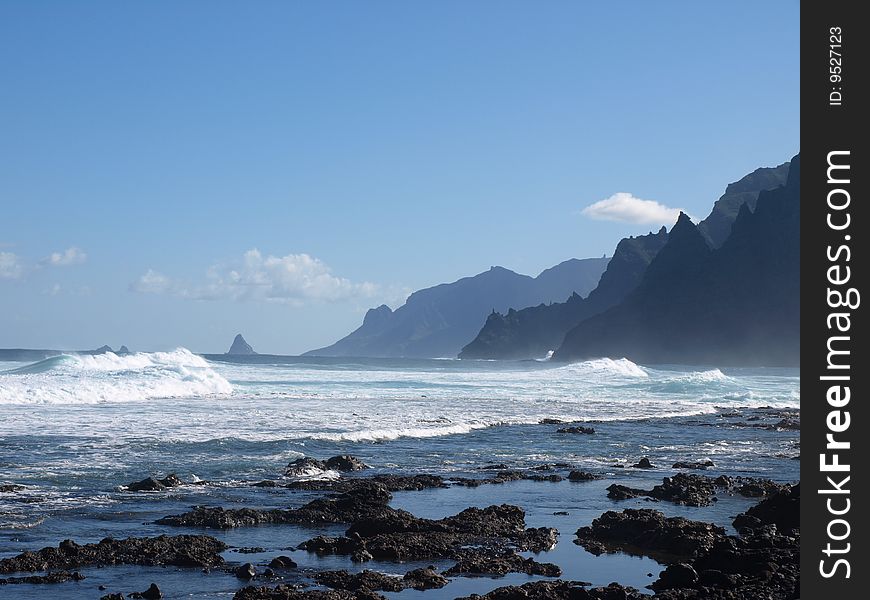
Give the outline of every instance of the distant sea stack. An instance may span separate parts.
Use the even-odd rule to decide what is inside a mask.
[[[127,346],[126,345],[122,345],[119,349],[117,353],[117,354],[121,355],[125,354],[129,354],[131,353]]]
[[[471,277],[417,291],[410,295],[404,305],[393,311],[385,305],[369,310],[359,328],[331,346],[305,353],[313,356],[434,358],[455,357],[466,343],[472,340],[491,311],[506,311],[545,303],[566,301],[573,294],[586,295],[596,286],[609,261],[607,257],[567,260],[533,277],[516,273],[508,269],[497,266]]]
[[[229,355],[253,355],[257,354],[249,344],[245,340],[241,334],[237,334],[234,339],[232,344],[227,353]]]

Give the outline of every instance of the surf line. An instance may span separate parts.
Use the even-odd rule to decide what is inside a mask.
[[[826,367],[819,380],[828,386],[825,395],[830,409],[825,418],[827,430],[825,452],[819,454],[819,471],[826,479],[826,484],[817,491],[825,498],[825,506],[829,517],[826,528],[827,544],[821,551],[827,558],[819,561],[819,573],[825,578],[840,577],[851,578],[851,566],[849,561],[851,526],[847,516],[851,508],[851,493],[848,485],[851,478],[849,429],[851,425],[850,411],[846,410],[851,398],[851,331],[852,323],[851,312],[860,307],[860,292],[849,284],[851,277],[851,237],[850,232],[851,216],[848,210],[851,200],[849,189],[850,177],[849,150],[828,152],[827,182],[830,188],[827,194],[827,224],[832,233],[841,235],[842,243],[827,246],[826,256],[828,260],[826,298],[828,310],[826,322],[828,332]]]

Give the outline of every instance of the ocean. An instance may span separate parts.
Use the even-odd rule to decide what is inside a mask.
[[[193,505],[268,507],[298,506],[322,494],[251,486],[264,478],[281,482],[284,467],[295,458],[353,454],[371,467],[365,474],[398,473],[481,477],[481,467],[497,464],[516,470],[562,463],[607,477],[588,483],[519,481],[496,486],[394,493],[393,505],[425,517],[441,517],[475,505],[511,503],[526,509],[528,525],[557,527],[562,534],[556,548],[537,559],[562,565],[566,578],[643,587],[662,569],[654,560],[619,554],[596,557],[570,542],[576,529],[606,511],[649,504],[639,499],[618,503],[607,498],[605,488],[614,482],[648,488],[672,473],[675,461],[712,460],[716,465],[706,473],[763,477],[787,483],[798,479],[798,432],[775,426],[782,412],[799,410],[800,373],[795,369],[730,369],[638,365],[626,359],[559,364],[543,360],[522,362],[198,355],[181,348],[170,352],[56,356],[34,363],[0,362],[0,483],[23,485],[23,490],[0,494],[0,559],[72,538],[80,543],[118,537],[194,532],[153,524],[161,516],[183,512]],[[48,590],[68,598],[99,598],[98,585],[129,593],[156,581],[168,598],[229,597],[244,584],[227,573],[208,575],[181,569],[114,567],[81,570],[87,579],[48,587],[33,585],[0,586],[0,597],[43,598]],[[343,557],[317,557],[293,548],[318,533],[340,534],[346,527],[324,526],[318,530],[285,525],[207,532],[236,547],[224,554],[230,563],[263,561],[288,551],[303,568],[364,568]],[[691,508],[656,502],[655,509],[730,526],[731,518],[758,500],[727,496],[711,507]],[[499,578],[458,578],[443,589],[426,592],[427,597],[452,597],[536,578],[525,574]],[[176,473],[186,484],[160,493],[130,493],[121,486],[148,476]],[[580,421],[596,430],[593,435],[557,434],[555,421]],[[414,565],[369,564],[364,567],[402,574]],[[648,457],[657,469],[630,469],[640,457]],[[324,470],[306,476],[335,478],[347,475]]]

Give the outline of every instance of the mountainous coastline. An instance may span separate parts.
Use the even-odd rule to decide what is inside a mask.
[[[489,313],[564,300],[573,294],[586,295],[596,286],[610,259],[603,258],[571,259],[544,271],[536,277],[519,274],[502,267],[494,267],[475,276],[417,291],[410,295],[404,305],[393,311],[386,304],[369,310],[359,328],[331,346],[310,351],[305,355],[316,356],[415,357],[420,358],[455,357],[466,343],[474,338]]]
[[[741,205],[728,237],[719,248],[710,248],[703,232],[683,214],[672,230],[668,242],[651,263],[640,285],[620,304],[579,324],[568,333],[553,358],[564,361],[603,356],[620,357],[647,363],[788,366],[799,365],[800,338],[800,188],[799,154],[792,160],[786,185],[759,194],[754,212],[748,202]]]
[[[476,338],[462,349],[459,357],[473,359],[522,359],[542,357],[562,344],[566,333],[585,320],[619,304],[639,285],[651,263],[670,237],[663,227],[658,233],[623,239],[618,244],[613,257],[597,288],[585,299],[573,295],[567,302],[549,305],[532,306],[521,310],[490,314]],[[760,168],[728,185],[725,192],[716,202],[709,216],[697,226],[701,241],[695,238],[691,245],[698,257],[723,244],[728,235],[742,205],[754,210],[760,193],[785,184],[789,173],[789,162],[776,166]],[[673,261],[666,258],[653,268],[661,270]],[[667,273],[661,273],[660,277],[667,278]],[[674,249],[682,244],[673,244]],[[686,247],[684,251],[693,252]]]
[[[575,293],[565,302],[537,305],[518,310],[511,309],[504,314],[492,312],[476,337],[461,350],[459,357],[465,359],[483,358],[490,359],[517,359],[543,357],[549,351],[558,347],[567,331],[589,317],[617,304],[639,283],[644,272],[652,259],[665,244],[668,238],[667,230],[663,227],[656,233],[622,239],[618,245],[597,287],[585,298]]]

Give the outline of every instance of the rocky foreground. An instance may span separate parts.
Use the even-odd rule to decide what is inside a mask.
[[[499,464],[482,467],[494,473],[480,478],[448,479],[435,475],[360,475],[333,480],[305,480],[282,484],[295,489],[318,490],[327,494],[298,508],[263,510],[248,508],[197,507],[188,512],[162,518],[156,522],[165,526],[222,529],[270,524],[287,524],[316,527],[326,523],[348,524],[343,536],[317,536],[303,542],[298,549],[321,555],[345,555],[358,562],[450,561],[453,565],[440,571],[433,567],[412,569],[401,575],[388,575],[371,570],[357,572],[301,570],[288,556],[275,556],[267,566],[248,563],[238,566],[226,565],[221,553],[229,547],[209,535],[163,535],[152,538],[105,539],[91,545],[65,540],[60,545],[0,560],[0,585],[60,583],[84,579],[77,569],[120,565],[165,566],[225,571],[251,584],[235,593],[234,600],[307,599],[311,600],[380,599],[387,593],[411,589],[420,591],[444,588],[452,578],[522,573],[549,578],[515,586],[500,587],[478,598],[498,600],[531,599],[639,600],[650,595],[615,583],[605,587],[591,587],[588,582],[561,580],[561,567],[522,556],[521,551],[545,552],[556,544],[559,533],[555,528],[527,528],[523,508],[507,504],[467,509],[441,519],[426,519],[390,506],[393,491],[500,484],[515,480],[560,481],[569,465],[545,465],[524,471],[512,471]],[[642,498],[705,507],[724,493],[761,498],[760,502],[733,520],[739,535],[727,535],[722,527],[646,509],[610,510],[576,531],[575,543],[593,554],[621,552],[651,557],[666,566],[649,587],[662,600],[742,600],[799,598],[799,518],[800,488],[757,479],[679,473],[649,490],[613,485],[606,489],[612,499]],[[367,467],[353,457],[343,456],[327,460],[301,459],[288,466],[288,472],[298,474],[328,466],[341,471],[362,471]],[[150,478],[124,487],[132,492],[151,493],[182,483],[172,476],[159,480]],[[159,599],[164,595],[156,584],[147,590],[131,593],[109,592],[103,600],[134,598]],[[571,471],[566,478],[578,484],[600,478],[599,474]],[[686,463],[685,469],[706,469],[711,463]],[[634,468],[655,468],[642,458]]]

